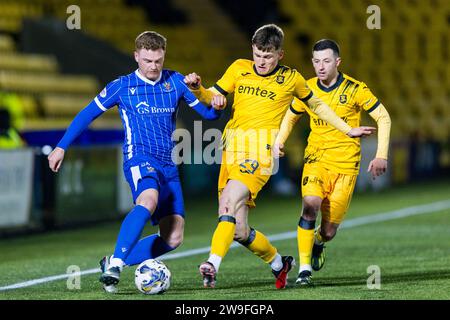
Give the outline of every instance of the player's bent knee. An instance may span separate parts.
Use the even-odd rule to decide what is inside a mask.
[[[155,211],[157,204],[157,203],[155,200],[147,198],[143,198],[136,201],[136,205],[139,205],[144,207],[148,210],[153,213]]]
[[[317,207],[313,206],[304,205],[303,207],[302,216],[307,218],[310,220],[315,219],[317,215],[319,210]]]
[[[307,209],[317,211],[320,209],[322,201],[322,199],[314,197],[315,198],[304,198],[303,203],[304,208],[309,208]]]
[[[236,209],[236,205],[233,199],[226,195],[224,195],[220,197],[219,202],[219,211],[218,209],[219,216],[226,215],[235,216]]]
[[[249,236],[249,231],[247,226],[239,226],[237,223],[234,236],[234,240],[239,242],[243,242],[247,240]]]
[[[153,192],[153,190],[144,190],[146,191],[142,192],[136,200],[136,205],[139,205],[144,207],[152,213],[156,210],[158,198],[158,194],[157,192]]]
[[[241,243],[242,243],[248,240],[249,236],[249,233],[248,233],[242,232],[244,233],[235,233],[233,240],[238,242]]]
[[[336,230],[332,229],[327,229],[329,230],[321,230],[321,233],[320,231],[323,240],[325,241],[329,241],[333,239],[334,238],[336,234]]]
[[[309,218],[315,218],[320,209],[321,204],[322,200],[320,198],[316,197],[305,197],[303,200],[303,210],[302,215],[303,215]]]
[[[153,189],[147,189],[143,191],[142,191],[136,200],[136,205],[139,205],[144,207],[150,211],[152,214],[156,209],[158,200],[158,196],[159,194],[157,190]]]
[[[226,205],[223,205],[219,204],[218,214],[219,216],[226,215],[227,215],[230,210],[229,209]]]
[[[235,214],[241,207],[246,205],[247,197],[248,196],[242,195],[244,196],[237,195],[232,193],[231,189],[225,189],[223,193],[221,195],[219,199],[219,215],[228,214],[228,215],[232,215],[234,216]]]
[[[167,245],[173,248],[176,248],[181,245],[183,241],[184,231],[184,218],[178,215],[170,215],[161,219],[159,222],[160,235]]]
[[[177,248],[182,245],[183,241],[183,238],[181,237],[177,238],[171,238],[167,243],[170,247],[175,248]]]
[[[181,233],[171,234],[167,239],[164,239],[164,240],[170,247],[175,248],[179,247],[183,242],[183,234]]]
[[[327,220],[322,220],[320,229],[320,233],[324,241],[328,241],[332,240],[335,236],[337,232],[339,225],[338,223],[333,223]]]

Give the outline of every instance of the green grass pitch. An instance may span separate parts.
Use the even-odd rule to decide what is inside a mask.
[[[164,295],[146,296],[138,292],[134,285],[134,268],[125,269],[119,285],[119,293],[115,295],[105,294],[98,280],[99,273],[81,276],[81,289],[69,290],[65,279],[12,290],[0,290],[0,300],[45,299],[179,300],[211,299],[232,300],[240,299],[257,300],[273,299],[290,300],[323,299],[450,299],[450,208],[439,211],[341,229],[333,241],[326,245],[327,260],[323,269],[313,274],[315,286],[311,288],[299,288],[294,284],[299,267],[291,271],[288,286],[285,290],[276,290],[269,266],[242,247],[231,249],[222,263],[216,289],[204,289],[197,268],[198,264],[207,258],[207,253],[165,261],[172,273],[172,286]],[[116,222],[75,230],[54,232],[11,239],[0,240],[1,261],[0,266],[0,287],[22,282],[66,273],[67,266],[76,265],[83,270],[96,268],[101,257],[111,252],[120,224]],[[409,207],[450,199],[450,181],[400,187],[376,193],[355,194],[346,220]],[[298,198],[273,197],[263,193],[258,200],[256,209],[250,212],[250,225],[268,235],[273,235],[296,230],[301,204]],[[212,233],[217,222],[215,198],[208,201],[194,201],[186,199],[186,228],[184,244],[172,253],[209,246]],[[296,238],[272,242],[282,255],[298,256]],[[371,289],[366,286],[369,275],[366,268],[372,265],[380,266],[381,273],[381,289]],[[144,233],[153,233],[156,229],[148,226]]]

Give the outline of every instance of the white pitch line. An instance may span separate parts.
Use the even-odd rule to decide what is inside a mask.
[[[450,199],[448,200],[440,201],[427,204],[414,206],[372,215],[351,219],[343,222],[339,229],[349,228],[374,223],[387,221],[417,215],[431,213],[448,209],[450,208]],[[101,272],[99,268],[94,268],[76,273],[64,274],[42,278],[0,287],[0,291],[3,291],[22,288],[58,280],[64,279],[78,275],[80,276],[92,274]],[[207,253],[210,251],[210,247],[204,247],[202,248],[187,250],[182,252],[163,255],[160,260],[168,260],[181,258],[201,254]],[[292,231],[268,236],[269,240],[276,241],[292,239],[297,237],[297,231]],[[231,248],[235,248],[241,246],[235,242],[231,246]]]
[[[57,275],[28,281],[14,284],[8,286],[0,287],[0,291],[4,291],[9,290],[22,288],[37,285],[43,283],[45,283],[68,278],[70,276],[75,276],[79,275],[79,276],[91,274],[100,272],[100,268],[96,268],[74,273]]]

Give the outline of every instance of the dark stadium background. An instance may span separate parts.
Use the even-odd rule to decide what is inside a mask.
[[[11,123],[26,143],[25,147],[0,151],[0,242],[58,230],[77,230],[111,222],[118,223],[130,206],[129,192],[122,179],[120,147],[123,137],[121,123],[117,110],[107,112],[79,137],[68,153],[61,172],[56,175],[49,170],[46,158],[50,147],[54,147],[75,115],[110,81],[137,68],[132,56],[135,37],[144,30],[155,30],[168,38],[165,68],[176,70],[184,74],[195,71],[201,75],[205,86],[212,86],[236,58],[251,58],[250,39],[255,29],[266,23],[277,23],[285,32],[285,57],[283,63],[297,69],[307,78],[315,76],[310,60],[312,44],[323,38],[332,38],[340,44],[342,61],[340,70],[366,83],[386,107],[392,119],[389,170],[384,177],[372,182],[365,170],[375,153],[376,138],[363,139],[363,161],[354,201],[399,190],[414,202],[415,193],[423,186],[449,196],[450,166],[450,2],[446,0],[266,0],[155,0],[149,1],[127,0],[0,0],[0,109],[10,110]],[[276,204],[284,199],[299,200],[302,159],[309,129],[308,118],[304,117],[296,127],[287,144],[287,157],[282,160],[280,171],[263,190],[259,197],[270,199]],[[206,201],[215,208],[219,165],[191,164],[180,166],[186,205],[196,207]],[[183,104],[178,115],[178,127],[194,132],[194,121],[201,118]],[[376,4],[381,10],[381,29],[369,29],[366,22],[372,14],[366,8]],[[232,102],[230,96],[225,114],[219,121],[202,123],[203,131],[212,128],[223,129],[229,116]],[[70,6],[76,4],[81,11],[81,29],[69,29],[67,25],[75,21]],[[373,202],[374,210],[383,211],[383,198]],[[375,125],[365,113],[362,124]],[[293,229],[298,212],[297,208],[292,213]],[[405,199],[404,207],[411,202]]]
[[[30,220],[17,229],[42,229],[78,222],[117,218],[120,208],[111,199],[117,198],[118,189],[116,176],[120,171],[120,160],[112,148],[121,143],[123,136],[117,110],[109,111],[95,122],[89,131],[83,134],[69,152],[64,170],[56,177],[47,169],[45,155],[40,151],[43,145],[55,146],[73,117],[111,80],[136,68],[132,55],[135,36],[145,30],[156,30],[168,38],[168,48],[165,66],[183,73],[198,72],[206,85],[213,85],[235,58],[251,58],[250,38],[255,29],[263,24],[273,22],[282,26],[286,34],[284,63],[297,69],[307,78],[314,76],[310,60],[312,44],[319,39],[330,38],[340,43],[343,62],[340,70],[366,83],[387,108],[392,118],[390,169],[386,177],[373,187],[364,171],[357,190],[370,190],[448,176],[450,164],[449,138],[450,126],[449,32],[450,7],[447,1],[367,1],[361,0],[319,1],[195,0],[187,2],[178,0],[136,1],[115,0],[76,1],[81,13],[80,29],[68,30],[67,23],[75,22],[70,9],[71,1],[26,0],[14,1],[1,0],[0,5],[0,89],[3,95],[14,94],[17,99],[11,104],[5,97],[0,102],[8,108],[14,109],[14,124],[35,155]],[[309,128],[307,119],[303,119],[287,143],[288,157],[282,160],[280,173],[272,179],[264,192],[292,195],[298,193],[303,151]],[[218,165],[181,165],[185,195],[189,200],[201,195],[215,197]],[[184,105],[179,109],[178,127],[193,131],[193,123],[200,117]],[[367,29],[366,22],[372,14],[365,11],[370,4],[377,4],[381,11],[381,29]],[[223,129],[231,108],[227,108],[227,113],[219,121],[202,123],[203,132],[209,128]],[[373,140],[363,156],[367,161],[374,153]],[[375,124],[365,114],[363,124]],[[61,193],[61,185],[65,183],[69,185]],[[83,185],[77,189],[78,181]]]

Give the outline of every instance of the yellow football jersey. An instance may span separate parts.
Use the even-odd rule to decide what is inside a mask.
[[[326,122],[320,119],[300,100],[294,99],[291,106],[291,110],[296,113],[302,113],[306,111],[310,117],[310,122],[311,132],[308,139],[308,145],[305,151],[305,163],[312,163],[319,162],[330,170],[340,173],[347,174],[354,174],[359,172],[360,158],[360,138],[351,138],[337,130]],[[363,109],[368,112],[375,110],[380,104],[379,100],[375,97],[365,83],[354,79],[343,73],[339,73],[338,79],[334,85],[328,88],[321,85],[317,77],[308,80],[307,84],[311,89],[315,96],[319,98],[329,105],[332,110],[348,124],[352,127],[360,127],[361,113]]]
[[[297,70],[279,64],[270,74],[260,75],[256,72],[253,61],[244,59],[238,59],[230,66],[214,86],[216,90],[225,95],[234,92],[234,100],[231,117],[226,126],[223,138],[226,150],[239,152],[244,151],[249,153],[249,149],[260,150],[264,148],[269,150],[278,132],[281,121],[294,96],[306,102],[312,96],[312,92],[307,86],[304,78]]]

